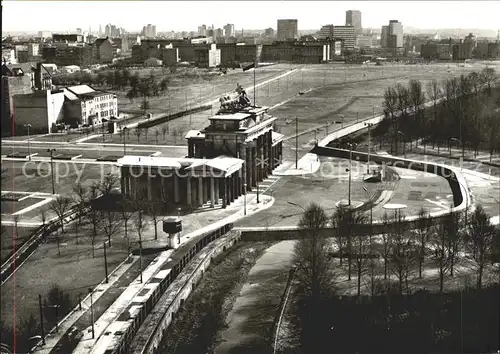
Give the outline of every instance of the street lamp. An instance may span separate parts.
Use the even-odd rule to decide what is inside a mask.
[[[373,247],[372,243],[373,231],[373,198],[375,194],[375,192],[373,196],[370,196],[368,191],[366,187],[362,187],[365,192],[368,198],[368,202],[370,203],[370,236],[369,240],[370,244],[371,272],[371,293],[373,296],[374,292],[374,272],[373,255],[372,251]]]
[[[128,127],[125,126],[122,131],[123,131],[123,139],[124,153],[124,157],[126,154],[126,135],[128,131]]]
[[[404,143],[403,146],[403,154],[406,159],[406,137],[404,133],[400,131],[397,131],[397,134],[401,135],[403,138]]]
[[[351,143],[347,143],[347,144],[349,147],[349,168],[345,170],[350,173],[349,174],[348,191],[348,205],[350,208],[351,204],[351,179],[352,161],[352,151],[356,146],[356,144]]]
[[[54,176],[53,159],[53,153],[57,150],[53,148],[49,149],[51,148],[47,149],[47,153],[48,151],[50,154],[51,173],[52,179],[52,193],[55,194],[55,183]]]
[[[88,291],[90,295],[90,299],[91,305],[90,307],[91,311],[91,317],[92,335],[92,339],[96,338],[95,337],[94,322],[93,301],[92,293],[93,295],[92,288],[88,288]]]
[[[31,160],[31,155],[30,138],[30,128],[33,126],[30,124],[25,124],[24,127],[27,128],[28,136],[28,156],[30,162]]]
[[[244,214],[246,217],[247,212],[246,205],[246,201],[247,187],[247,183],[244,183],[244,191],[245,189],[244,198]]]
[[[367,170],[367,174],[371,173],[370,172],[370,159],[371,141],[371,126],[373,126],[373,123],[364,123],[365,126],[368,126],[368,155]]]
[[[468,218],[469,200],[468,196],[469,195],[464,195],[466,203],[465,216],[465,228],[467,228],[468,222],[467,224]],[[462,183],[455,177],[456,182],[463,188],[466,193],[467,194],[468,194],[469,189],[468,186]]]

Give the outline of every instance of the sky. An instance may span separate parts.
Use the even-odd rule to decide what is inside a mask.
[[[40,30],[55,31],[75,31],[77,27],[85,31],[91,27],[93,32],[98,30],[100,24],[104,27],[108,22],[131,32],[140,31],[143,26],[149,23],[157,26],[157,31],[196,31],[199,25],[204,24],[222,28],[226,23],[233,23],[236,29],[253,29],[276,28],[277,19],[289,18],[298,19],[299,30],[319,29],[324,24],[344,25],[345,21],[345,11],[353,9],[362,11],[362,25],[366,28],[379,28],[395,18],[406,26],[429,29],[450,28],[472,28],[497,30],[500,26],[500,1],[314,1],[38,1],[4,0],[2,4],[2,31],[20,31],[35,32]]]

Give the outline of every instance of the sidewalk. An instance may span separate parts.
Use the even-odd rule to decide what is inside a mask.
[[[78,332],[84,332],[84,336],[77,347],[80,351],[89,352],[93,345],[111,322],[127,307],[130,299],[140,292],[147,283],[168,260],[174,250],[169,250],[158,254],[143,256],[143,267],[149,264],[143,271],[143,284],[139,283],[139,271],[137,263],[138,257],[132,257],[131,264],[125,261],[116,268],[110,276],[110,282],[106,284],[102,283],[93,290],[93,304],[95,339],[91,339],[90,327],[91,323],[90,314],[90,295],[82,300],[82,311],[77,305],[59,324],[59,333],[51,332],[46,338],[46,346],[40,346],[33,352],[48,354],[61,340],[66,332],[75,327]],[[235,221],[244,216],[244,200],[243,196],[236,200],[224,210],[230,215],[206,226],[194,230],[181,236],[181,244],[210,230]],[[261,201],[257,206],[255,193],[248,193],[246,199],[247,216],[272,206],[274,199],[264,195],[260,196]],[[159,238],[155,243],[164,241]]]

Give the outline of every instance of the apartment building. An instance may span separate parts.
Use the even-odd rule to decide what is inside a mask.
[[[64,88],[65,104],[65,113],[64,122],[72,127],[76,127],[84,125],[90,125],[99,124],[114,117],[118,117],[118,107],[116,95],[108,92],[94,90],[94,89],[87,85],[79,85]]]
[[[333,38],[342,40],[344,50],[353,50],[355,46],[355,28],[352,26],[333,26]]]
[[[296,19],[278,19],[277,22],[277,38],[279,41],[283,41],[297,39],[299,38],[298,31],[298,20]]]

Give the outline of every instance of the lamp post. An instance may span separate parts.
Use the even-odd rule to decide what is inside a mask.
[[[367,170],[367,174],[371,173],[370,172],[370,161],[371,143],[371,126],[374,124],[372,123],[364,123],[365,126],[368,126],[368,153]]]
[[[296,129],[295,140],[296,145],[295,154],[295,165],[297,170],[298,168],[298,117],[296,117],[295,122]]]
[[[462,183],[456,178],[455,177],[456,182],[464,189],[465,193],[464,197],[465,197],[466,204],[465,213],[465,221],[464,223],[466,229],[467,227],[468,223],[468,213],[469,205],[468,190],[469,190],[467,185],[465,185]]]
[[[368,202],[370,203],[370,236],[369,240],[370,244],[370,260],[371,266],[370,264],[371,272],[371,293],[373,297],[374,291],[374,271],[373,256],[372,251],[373,245],[372,247],[373,229],[373,207],[372,202],[373,204],[373,196],[370,196],[368,191],[366,187],[362,187],[365,192],[368,198]]]
[[[351,204],[351,183],[352,157],[352,153],[353,147],[354,149],[356,145],[352,143],[347,143],[347,144],[349,147],[349,168],[345,170],[348,172],[349,172],[348,191],[348,205],[350,208]]]
[[[90,295],[90,300],[91,302],[90,307],[91,313],[91,317],[92,335],[92,339],[96,338],[95,337],[94,322],[93,304],[92,289],[90,288],[88,288],[88,291]]]
[[[247,187],[247,183],[244,183],[244,191],[245,189],[244,198],[244,216],[246,216],[247,215],[246,202]]]
[[[404,133],[400,131],[397,131],[397,134],[401,135],[403,138],[403,154],[406,159],[406,137]]]
[[[52,193],[55,194],[55,183],[54,176],[53,159],[53,153],[57,150],[53,148],[47,150],[50,154],[51,173],[52,181]]]
[[[126,154],[126,136],[128,131],[128,127],[125,126],[122,131],[123,131],[123,141],[124,153],[124,157]]]
[[[31,155],[30,138],[30,128],[33,126],[30,124],[25,124],[24,127],[27,128],[28,136],[28,156],[30,162],[31,160]]]

